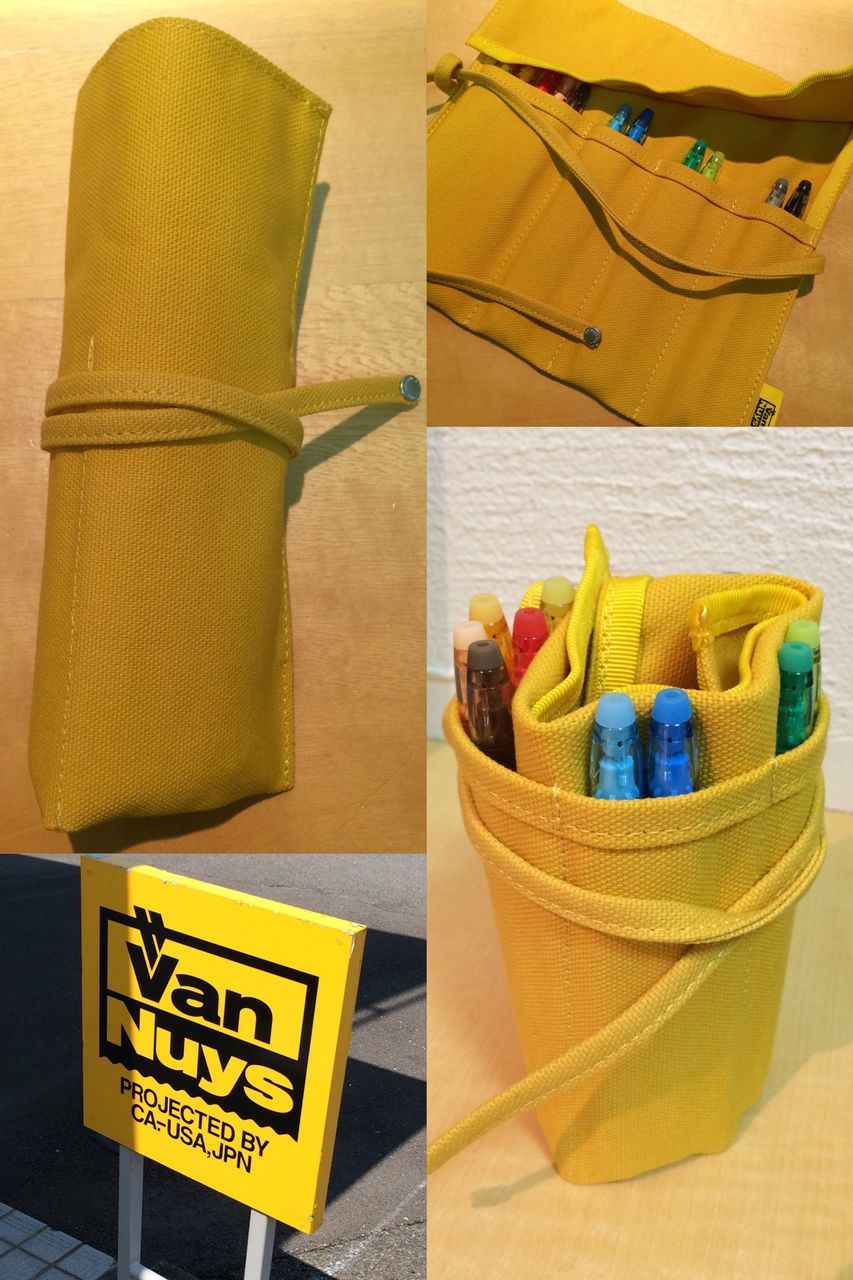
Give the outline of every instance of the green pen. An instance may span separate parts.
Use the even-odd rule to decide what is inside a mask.
[[[701,170],[701,175],[713,181],[716,179],[725,160],[725,155],[720,151],[715,151],[710,158],[704,165]]]
[[[694,170],[699,170],[703,162],[709,144],[703,140],[697,140],[690,149],[682,162],[684,166]]]
[[[820,631],[818,624],[812,620],[802,619],[792,622],[789,626],[786,633],[785,640],[805,643],[811,648],[813,657],[813,698],[812,727],[817,714],[821,691],[821,664]]]
[[[782,646],[778,655],[780,679],[780,693],[777,722],[776,755],[781,754],[799,745],[809,737],[812,721],[813,679],[813,659],[811,647],[807,644],[797,641],[787,641]]]

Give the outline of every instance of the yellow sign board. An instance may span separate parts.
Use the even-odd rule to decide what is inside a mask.
[[[81,862],[83,970],[84,1124],[129,1148],[308,1234],[317,1229],[322,1220],[365,934],[365,927],[145,867],[126,868],[85,857]]]

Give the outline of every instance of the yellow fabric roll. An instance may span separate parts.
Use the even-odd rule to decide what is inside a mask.
[[[59,376],[48,394],[42,444],[51,451],[46,540],[30,743],[31,772],[46,827],[71,831],[110,818],[208,809],[250,795],[285,790],[294,783],[292,659],[282,519],[286,467],[301,445],[300,413],[381,401],[406,403],[397,379],[368,379],[331,387],[294,388],[294,344],[298,280],[329,106],[274,65],[225,33],[198,21],[159,17],[124,32],[94,67],[78,94],[71,162],[63,336]]]
[[[822,765],[829,709],[823,698],[812,737],[791,752],[775,756],[779,647],[793,618],[820,618],[820,590],[798,579],[769,575],[687,575],[664,578],[614,578],[597,528],[587,532],[585,569],[570,615],[536,656],[512,701],[518,773],[503,769],[473,747],[452,703],[445,717],[445,732],[457,755],[465,826],[486,867],[528,1077],[441,1136],[429,1153],[433,1170],[481,1134],[534,1105],[561,1176],[581,1184],[622,1179],[693,1154],[721,1150],[734,1140],[741,1115],[759,1098],[769,1063],[796,901],[818,872],[824,853]],[[648,718],[656,691],[673,683],[690,690],[700,754],[699,789],[690,795],[625,803],[596,800],[586,794],[594,704],[602,690],[628,690],[641,723]],[[540,584],[535,584],[524,602],[536,603]]]
[[[815,246],[853,167],[853,66],[817,73],[796,84],[714,49],[669,24],[606,0],[501,0],[469,41],[479,53],[503,63],[531,65],[563,72],[593,86],[583,114],[492,64],[478,60],[468,70],[451,54],[436,67],[435,81],[451,98],[431,124],[429,138],[428,300],[457,323],[502,344],[547,374],[582,388],[628,419],[647,425],[749,425],[791,307],[803,286],[826,266]],[[811,199],[802,220],[765,202],[775,180],[811,181]],[[606,127],[611,114],[626,100],[635,114],[648,107],[656,113],[644,146]],[[715,182],[680,163],[698,138],[727,157]]]

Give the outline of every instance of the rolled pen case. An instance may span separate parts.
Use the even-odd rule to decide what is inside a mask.
[[[479,749],[497,763],[509,769],[515,770],[514,736],[511,713],[512,685],[498,646],[493,640],[479,640],[469,646],[467,665],[467,693],[469,730],[472,740]]]

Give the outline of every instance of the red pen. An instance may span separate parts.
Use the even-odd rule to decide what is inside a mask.
[[[550,635],[544,612],[538,607],[523,607],[516,612],[513,625],[513,662],[512,683],[516,688],[536,654]]]

